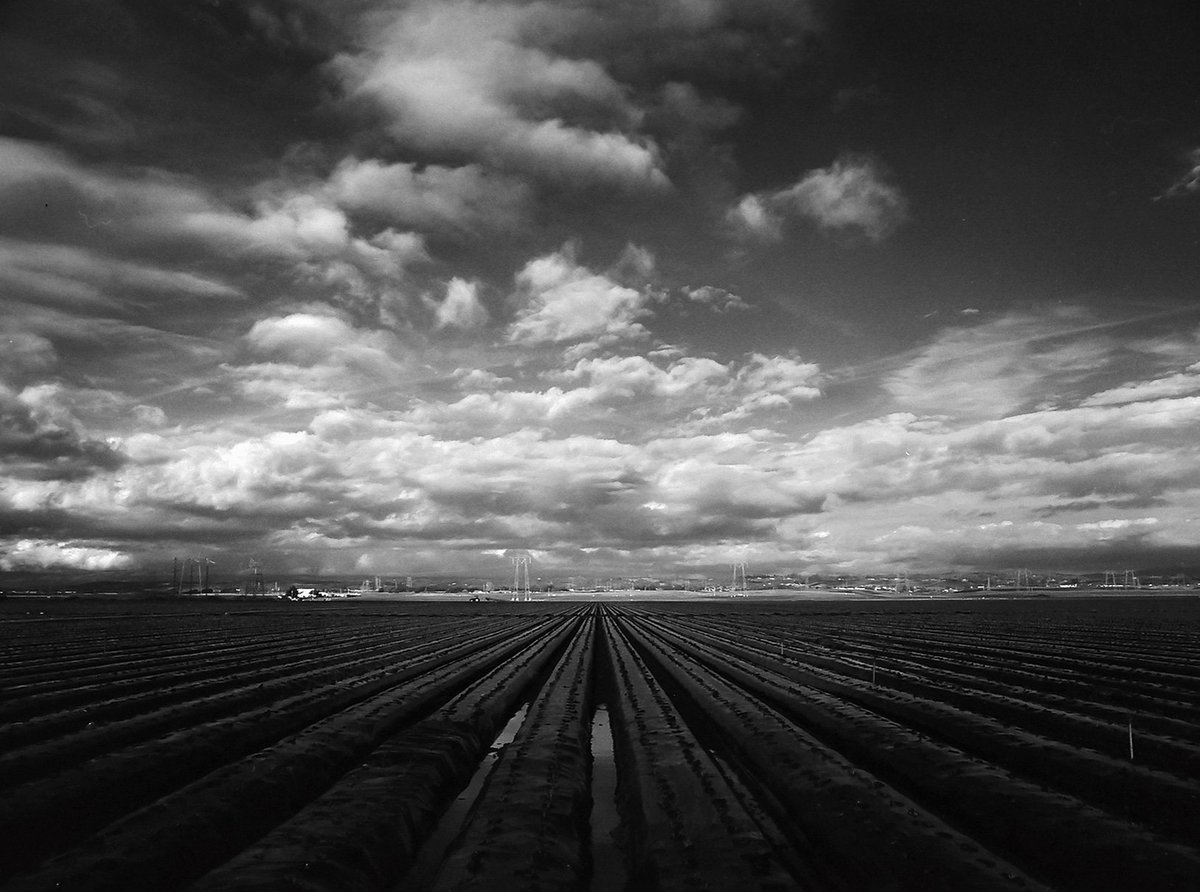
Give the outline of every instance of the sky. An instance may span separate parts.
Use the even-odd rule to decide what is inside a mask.
[[[203,555],[228,577],[257,559],[268,576],[505,572],[515,554],[530,553],[536,574],[720,573],[743,561],[752,573],[1198,570],[1200,548],[1200,9],[1193,3],[911,0],[576,0],[572,2],[317,0],[11,0],[0,16],[0,570],[132,573]]]

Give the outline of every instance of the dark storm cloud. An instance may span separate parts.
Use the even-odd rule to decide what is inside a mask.
[[[91,514],[48,507],[25,510],[0,509],[0,536],[19,536],[51,541],[68,539],[103,541],[109,546],[121,544],[127,549],[153,551],[169,542],[188,542],[224,546],[232,539],[247,547],[264,536],[263,524],[275,519],[263,514],[238,517],[228,513],[179,510],[157,513],[147,504],[138,514],[110,511]]]
[[[0,53],[0,100],[6,109],[5,130],[12,135],[52,140],[81,148],[94,157],[119,157],[127,163],[184,163],[187,168],[219,174],[246,165],[248,153],[278,154],[298,133],[295,121],[304,120],[321,95],[317,70],[327,50],[324,36],[337,33],[331,22],[301,5],[277,3],[85,0],[50,5],[22,0],[5,5]]]
[[[1129,509],[1140,510],[1158,507],[1164,507],[1170,504],[1168,500],[1160,496],[1149,494],[1139,495],[1126,498],[1089,498],[1047,506],[1037,512],[1037,516],[1049,518],[1059,514],[1095,511],[1099,509],[1116,510]]]
[[[467,490],[428,488],[425,492],[431,501],[461,514],[465,517],[531,515],[539,519],[557,522],[586,523],[594,512],[614,503],[624,492],[625,487],[612,481],[577,479],[568,479],[564,475],[564,479],[540,481],[541,486],[531,487],[524,481],[509,481],[510,489],[489,492],[474,488]]]
[[[1070,574],[1096,574],[1110,570],[1122,575],[1129,568],[1139,573],[1171,576],[1182,572],[1192,577],[1200,571],[1200,562],[1196,558],[1194,549],[1183,546],[1160,546],[1145,542],[1143,536],[1132,536],[1120,540],[1080,547],[1057,548],[1053,546],[964,550],[949,556],[955,566],[984,568],[998,570],[1028,569],[1034,571]]]
[[[58,539],[64,537],[92,535],[99,531],[89,530],[85,519],[59,509],[42,508],[33,510],[0,509],[0,536],[14,536],[19,535]]]
[[[1072,466],[1068,463],[1043,479],[1040,491],[1045,494],[1059,496],[1071,500],[1078,500],[1090,497],[1118,497],[1113,501],[1126,507],[1133,506],[1170,492],[1186,492],[1200,487],[1200,468],[1181,467],[1174,462],[1155,463],[1146,461],[1143,457],[1126,456],[1116,453],[1079,462]]]
[[[4,461],[6,473],[15,477],[37,480],[78,480],[99,473],[116,470],[127,462],[127,457],[106,443],[82,437],[76,432],[37,418],[33,409],[10,394],[0,392],[0,460]]]
[[[603,57],[619,79],[635,84],[659,84],[665,81],[694,82],[706,91],[727,90],[734,84],[750,84],[773,80],[806,60],[813,40],[824,28],[823,4],[800,0],[747,0],[738,3],[725,0],[672,0],[650,3],[621,0],[587,4],[586,26],[550,36],[553,43],[565,51]]]

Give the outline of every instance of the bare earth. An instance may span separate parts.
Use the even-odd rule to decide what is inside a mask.
[[[647,601],[638,596],[514,602],[393,599],[290,603],[262,599],[108,600],[8,598],[0,604],[0,883],[4,889],[222,890],[759,889],[769,890],[1198,889],[1200,881],[1200,597],[1126,597],[875,600],[739,598]],[[599,705],[613,740],[592,743]]]

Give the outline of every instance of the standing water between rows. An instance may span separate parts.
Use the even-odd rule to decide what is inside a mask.
[[[624,854],[618,840],[620,820],[617,804],[617,776],[614,752],[614,743],[608,711],[604,704],[598,704],[592,719],[591,730],[592,778],[591,784],[592,806],[590,821],[590,842],[592,861],[590,892],[623,892],[627,881]]]

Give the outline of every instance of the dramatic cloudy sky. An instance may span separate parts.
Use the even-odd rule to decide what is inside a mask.
[[[1200,564],[1200,26],[1195,3],[913,0],[578,0],[574,2],[318,0],[11,0],[0,20],[0,570],[169,568],[171,556],[205,555],[229,569],[259,558],[270,574],[503,572],[511,549],[531,550],[539,570],[597,574],[709,569],[745,559],[752,571],[914,571],[955,567],[1076,569],[1175,568]]]

